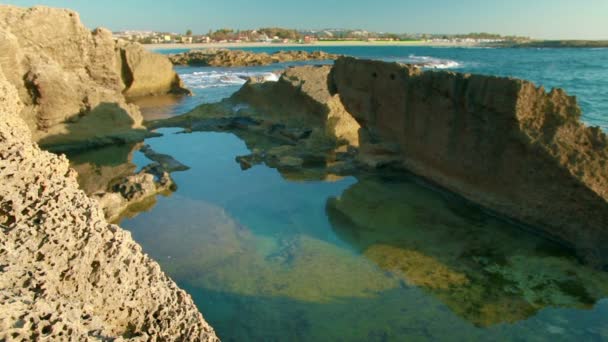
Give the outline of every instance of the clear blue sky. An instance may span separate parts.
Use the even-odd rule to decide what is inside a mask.
[[[358,28],[376,31],[407,33],[452,33],[485,32],[522,35],[550,39],[608,39],[608,0],[387,0],[363,1],[299,0],[161,0],[10,0],[3,3],[27,6],[39,4],[57,7],[71,8],[79,12],[84,23],[91,28],[101,26],[114,30],[135,29],[182,32],[190,28],[196,33],[205,33],[210,29],[227,27],[240,29],[276,26],[306,29],[333,28]]]

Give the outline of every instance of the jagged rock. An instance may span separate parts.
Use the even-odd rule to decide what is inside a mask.
[[[552,237],[573,245],[585,259],[597,266],[608,266],[608,138],[599,128],[587,127],[580,122],[580,111],[575,99],[558,88],[548,93],[529,82],[515,79],[444,72],[424,72],[412,66],[350,58],[337,59],[330,77],[330,86],[349,112],[361,125],[361,150],[378,142],[396,146],[401,165],[412,172],[503,215],[531,225]]]
[[[214,331],[204,320],[191,298],[162,272],[158,264],[145,255],[128,233],[117,226],[107,223],[98,204],[78,188],[75,171],[71,170],[67,159],[41,150],[31,141],[28,127],[18,114],[22,107],[17,90],[6,80],[0,69],[0,306],[0,340],[113,340],[117,339],[158,340],[217,341]]]
[[[210,66],[217,67],[232,67],[255,66],[269,65],[284,62],[298,61],[319,60],[333,60],[338,58],[338,56],[320,51],[309,52],[303,51],[279,51],[272,54],[262,53],[257,53],[239,50],[217,49],[206,49],[204,50],[192,50],[187,52],[171,55],[169,57],[172,63],[178,65]]]
[[[132,96],[163,94],[183,91],[180,81],[166,57],[147,52],[140,45],[113,40],[111,32],[105,29],[97,29],[91,32],[81,24],[78,14],[73,11],[43,7],[23,8],[0,4],[0,66],[5,71],[7,80],[15,86],[24,105],[21,115],[31,129],[35,142],[52,137],[48,144],[60,144],[67,139],[73,139],[66,145],[73,145],[74,140],[85,142],[90,145],[108,144],[126,134],[134,135],[126,132],[133,128],[141,128],[142,117],[137,107],[126,102],[125,95]],[[90,124],[83,122],[91,113],[103,116],[122,117],[118,122],[97,126],[92,133]],[[137,139],[141,140],[145,135],[141,132]],[[109,141],[103,138],[109,136],[114,137]]]

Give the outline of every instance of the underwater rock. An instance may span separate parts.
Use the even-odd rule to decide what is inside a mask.
[[[217,49],[206,49],[202,50],[193,50],[186,52],[177,54],[169,55],[169,58],[173,64],[178,65],[206,66],[219,67],[236,67],[269,65],[277,63],[297,61],[322,60],[335,60],[339,56],[319,51],[310,52],[302,51],[279,51],[271,54],[263,53],[257,53],[239,50]]]
[[[548,93],[530,82],[516,79],[444,72],[423,71],[413,66],[344,57],[337,60],[331,72],[330,87],[334,94],[338,94],[345,108],[361,125],[361,150],[376,143],[395,145],[402,167],[497,213],[530,225],[551,237],[572,244],[588,262],[600,267],[608,267],[608,138],[598,127],[586,127],[580,120],[581,111],[574,99],[559,88]]]
[[[571,250],[526,231],[517,229],[452,195],[437,196],[415,178],[396,175],[389,177],[364,177],[338,197],[328,200],[326,210],[335,233],[380,267],[403,280],[406,284],[418,287],[444,302],[452,311],[478,326],[488,326],[507,322],[512,323],[529,318],[544,308],[555,307],[590,309],[608,294],[608,274],[585,265],[581,265]]]
[[[161,170],[161,174],[164,172],[169,173],[177,171],[186,171],[190,169],[189,167],[181,163],[171,156],[166,154],[162,154],[158,153],[152,149],[149,145],[145,145],[140,148],[141,152],[149,159],[159,164]],[[161,175],[157,171],[157,176]]]
[[[32,140],[28,125],[18,116],[22,106],[17,89],[8,82],[0,68],[0,190],[0,340],[119,340],[123,339],[158,340],[219,341],[213,330],[205,321],[190,297],[162,272],[158,264],[147,256],[127,231],[108,223],[97,203],[79,189],[75,173],[69,166],[68,159],[41,150]],[[61,12],[68,18],[76,15],[71,12]],[[47,24],[42,28],[54,32]],[[53,27],[58,33],[62,27]]]
[[[278,139],[274,146],[257,147],[264,152],[273,147],[292,143],[297,146],[291,157],[301,158],[307,149],[317,156],[326,156],[326,163],[313,163],[316,168],[330,166],[335,160],[336,149],[344,145],[358,148],[355,165],[361,170],[406,170],[503,216],[571,246],[588,262],[600,268],[608,266],[608,140],[600,128],[584,126],[580,120],[581,112],[574,99],[559,88],[548,92],[527,81],[498,77],[422,70],[417,66],[341,57],[333,66],[309,66],[288,68],[277,82],[247,83],[229,99],[219,104],[203,105],[182,116],[156,122],[151,126],[201,127],[209,119],[227,117],[249,117],[264,123],[256,126],[259,134]],[[272,163],[263,152],[249,161],[262,160],[272,167]],[[298,130],[307,134],[301,136],[289,134]]]
[[[28,125],[36,142],[47,138],[45,145],[75,146],[78,141],[88,145],[112,144],[117,140],[143,140],[143,133],[136,137],[129,129],[141,128],[142,117],[137,107],[127,103],[125,96],[153,95],[184,91],[178,76],[172,69],[172,65],[166,57],[149,52],[137,44],[114,40],[110,31],[100,28],[90,31],[80,21],[78,14],[69,10],[42,7],[24,8],[0,4],[0,64],[6,75],[7,80],[17,89],[19,97],[24,105],[21,115]],[[86,120],[90,115],[99,116],[104,120]]]
[[[169,155],[157,153],[148,145],[143,145],[140,149],[148,159],[153,160],[151,164],[145,166],[138,173],[132,174],[135,168],[131,161],[132,153],[124,163],[113,169],[125,167],[132,171],[121,175],[117,174],[113,177],[107,178],[107,182],[98,187],[99,191],[89,194],[98,200],[108,221],[114,222],[126,215],[130,216],[137,211],[129,209],[135,207],[147,208],[154,205],[154,199],[156,195],[168,195],[178,188],[169,173],[189,170],[189,167],[179,162]],[[94,174],[87,176],[97,178]],[[82,182],[87,180],[83,178]]]

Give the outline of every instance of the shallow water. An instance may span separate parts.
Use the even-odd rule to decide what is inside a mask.
[[[535,341],[608,340],[608,274],[581,265],[567,249],[491,216],[455,197],[437,192],[414,178],[402,175],[335,177],[328,181],[292,181],[299,178],[261,165],[242,172],[234,157],[250,153],[243,141],[228,133],[173,134],[178,130],[166,129],[163,137],[146,140],[156,152],[169,154],[192,169],[172,175],[179,189],[169,197],[159,197],[154,206],[132,218],[125,218],[121,223],[176,282],[190,294],[223,341],[295,341],[299,340],[340,341],[486,341],[490,340]],[[451,66],[452,70],[521,77],[549,87],[558,85],[579,96],[587,123],[608,126],[606,118],[599,113],[608,113],[608,72],[606,66],[608,50],[512,50],[397,47],[344,47],[323,49],[329,52],[398,61],[424,60]],[[196,95],[176,102],[149,105],[162,116],[185,112],[198,104],[218,101],[237,91],[243,81],[238,76],[265,75],[289,65],[233,69],[180,67],[176,68]],[[132,147],[104,149],[71,157],[72,163],[83,171],[82,187],[98,189],[113,176],[129,172],[150,162]]]
[[[276,170],[260,165],[243,172],[233,158],[248,153],[245,143],[235,136],[227,133],[172,134],[178,130],[168,129],[164,137],[146,140],[158,153],[170,153],[192,169],[173,174],[179,190],[169,197],[159,197],[154,209],[120,222],[177,283],[191,294],[207,319],[225,341],[341,340],[346,341],[443,340],[600,340],[608,338],[608,295],[608,275],[583,266],[564,248],[492,217],[454,197],[436,192],[415,179],[404,176],[335,178],[331,181],[288,181]],[[136,151],[131,162],[140,167],[149,162]]]

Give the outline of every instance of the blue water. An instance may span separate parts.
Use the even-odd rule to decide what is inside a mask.
[[[608,49],[514,49],[429,47],[385,46],[350,47],[322,47],[304,46],[293,48],[271,46],[260,48],[241,48],[249,51],[270,53],[284,49],[294,49],[310,51],[321,50],[330,53],[348,55],[363,58],[405,62],[436,62],[442,66],[447,61],[457,62],[456,66],[446,68],[453,71],[520,78],[532,81],[538,85],[544,86],[547,90],[556,87],[565,89],[569,94],[577,97],[583,112],[583,119],[587,124],[601,127],[608,131]],[[214,101],[235,91],[238,87],[225,87],[224,92],[216,90],[206,95],[206,101]],[[253,72],[263,72],[284,68],[285,64],[266,67],[245,68],[240,71]],[[180,68],[178,73],[188,75],[201,68]],[[173,53],[186,51],[187,49],[177,50],[158,50],[162,53]],[[218,68],[219,72],[227,70]]]
[[[331,177],[323,181],[304,181],[261,165],[242,172],[234,157],[250,153],[244,141],[229,133],[174,134],[176,129],[165,129],[163,137],[146,140],[157,152],[171,155],[192,169],[172,175],[179,188],[171,196],[158,198],[155,208],[120,223],[193,299],[224,341],[608,341],[608,274],[583,265],[568,251],[444,194],[436,193],[408,176]],[[328,52],[399,62],[425,62],[448,70],[525,78],[547,87],[561,87],[579,98],[586,122],[608,129],[608,50],[578,49],[545,50],[402,47],[323,47]],[[272,73],[295,63],[259,67],[235,68],[178,67],[177,71],[196,95],[170,107],[171,115],[182,113],[201,103],[216,102],[233,94],[244,82],[244,77],[254,74],[274,77]],[[141,167],[150,162],[138,151],[128,162]],[[104,156],[84,158],[95,164],[103,164]],[[272,53],[278,47],[247,49]]]
[[[230,133],[175,134],[176,129],[163,129],[164,137],[146,140],[155,151],[171,154],[192,169],[172,174],[179,189],[169,197],[159,197],[154,209],[120,222],[174,280],[192,296],[204,315],[224,341],[568,341],[572,340],[599,341],[608,339],[608,279],[608,273],[596,271],[578,263],[574,257],[560,247],[465,205],[454,199],[434,192],[409,177],[358,177],[334,178],[323,181],[290,181],[277,171],[261,165],[243,172],[233,157],[249,153],[245,143]],[[147,162],[138,151],[132,161],[140,167]]]

